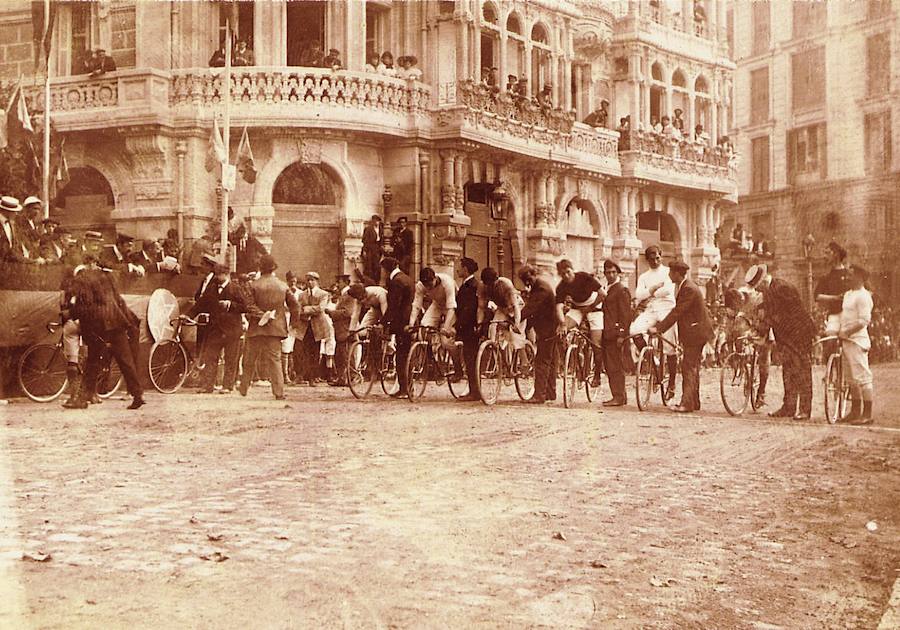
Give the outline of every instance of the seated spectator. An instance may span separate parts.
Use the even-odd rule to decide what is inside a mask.
[[[420,81],[422,77],[422,71],[417,66],[417,57],[410,55],[408,56],[403,56],[398,59],[398,64],[400,68],[397,75],[408,80]]]
[[[343,69],[343,65],[340,56],[340,50],[333,48],[328,51],[329,54],[324,58],[323,63],[324,67],[330,68],[333,71],[337,71]]]
[[[608,115],[608,109],[609,101],[606,99],[602,99],[600,103],[600,107],[585,118],[584,123],[596,128],[603,128],[607,127]]]
[[[737,223],[731,234],[729,242],[729,248],[733,250],[745,250],[747,249],[746,245],[748,237],[747,233],[744,229],[742,223]]]
[[[131,255],[129,262],[137,266],[142,267],[145,273],[169,272],[176,273],[180,273],[180,266],[176,258],[167,256],[163,256],[161,248],[158,242],[152,239],[145,239],[142,244],[142,249]]]
[[[753,253],[759,256],[764,257],[770,257],[771,253],[768,241],[766,239],[765,235],[760,234],[757,239],[753,243]]]
[[[394,66],[394,59],[393,54],[389,51],[384,51],[380,58],[381,64],[379,72],[387,76],[397,76],[397,70]]]
[[[618,150],[621,151],[630,150],[630,122],[627,116],[620,119],[618,127],[616,129],[620,134],[618,142]]]
[[[300,59],[300,65],[306,67],[322,67],[324,60],[324,52],[319,41],[314,41],[305,48],[301,54]]]
[[[506,91],[510,93],[514,93],[517,91],[518,77],[512,74],[507,76],[507,80]]]
[[[694,142],[705,145],[708,143],[708,138],[704,131],[703,125],[697,124],[694,131]]]
[[[249,48],[246,41],[242,40],[238,44],[233,57],[233,66],[251,66],[255,65],[253,50]]]
[[[209,67],[224,67],[226,64],[226,58],[224,46],[222,46],[214,52],[209,60]]]
[[[106,55],[105,49],[99,48],[95,51],[94,57],[93,55],[88,64],[89,75],[92,77],[97,77],[107,72],[111,72],[117,69],[114,59],[111,57]]]
[[[544,85],[542,90],[536,95],[537,102],[544,111],[553,109],[552,84],[548,83]]]
[[[379,71],[380,61],[379,55],[376,53],[370,53],[367,57],[367,62],[365,65],[365,71],[374,73]]]

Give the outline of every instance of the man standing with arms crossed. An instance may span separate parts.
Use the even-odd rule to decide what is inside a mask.
[[[639,276],[635,293],[639,308],[643,308],[631,324],[629,334],[633,336],[646,333],[669,314],[675,306],[675,286],[669,276],[669,268],[662,264],[662,257],[660,248],[654,244],[646,249],[644,256],[650,268]],[[674,326],[663,333],[664,338],[673,345],[664,344],[668,376],[668,399],[674,398],[675,380],[677,369],[676,336]],[[635,337],[635,344],[639,352],[646,344],[644,336]]]
[[[479,343],[479,334],[477,321],[478,315],[478,294],[481,284],[475,275],[478,269],[478,263],[472,258],[465,257],[461,259],[458,274],[462,279],[456,298],[457,305],[456,314],[456,338],[463,343],[462,358],[465,365],[469,387],[469,393],[458,400],[464,401],[476,401],[480,399],[477,374],[476,360]]]

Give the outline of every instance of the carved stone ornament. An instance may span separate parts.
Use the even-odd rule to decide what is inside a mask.
[[[365,219],[346,219],[345,226],[345,235],[349,238],[361,238],[363,234],[365,223]]]
[[[435,226],[432,232],[432,238],[437,241],[464,241],[467,235],[467,231],[466,226],[454,224],[444,224]]]
[[[171,191],[172,183],[170,180],[152,182],[140,181],[134,183],[134,187],[135,199],[141,201],[152,201],[168,197]]]
[[[125,136],[126,150],[132,160],[135,178],[139,180],[152,179],[159,179],[165,177],[168,164],[164,137],[156,134]]]
[[[300,155],[300,161],[304,164],[321,164],[321,156],[323,144],[320,140],[300,139],[298,141],[298,151]]]
[[[579,200],[588,200],[589,190],[590,186],[588,180],[582,179],[576,179],[576,195]]]
[[[544,204],[538,204],[536,208],[536,221],[537,225],[545,225],[555,227],[558,220],[558,212],[554,204],[550,203],[546,203]]]

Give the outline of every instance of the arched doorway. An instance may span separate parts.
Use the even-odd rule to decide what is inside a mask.
[[[658,245],[662,251],[664,264],[668,265],[680,252],[676,245],[680,240],[679,230],[673,215],[652,211],[637,213],[638,225],[637,235],[642,244],[644,250],[651,245]],[[642,250],[637,261],[637,275],[648,269]]]
[[[564,257],[572,261],[576,270],[581,271],[594,272],[597,265],[595,259],[595,251],[598,238],[597,230],[592,221],[590,202],[577,200],[572,200],[566,209],[565,224],[566,240]]]
[[[320,273],[322,284],[330,284],[336,275],[341,273],[340,219],[344,201],[343,188],[336,176],[328,167],[316,164],[305,164],[297,162],[286,168],[275,181],[272,199],[274,210],[272,229],[272,253],[282,274],[290,270],[300,275],[312,270]]]
[[[510,223],[515,215],[515,209],[510,200],[506,211],[507,221],[500,225],[502,237],[498,235],[498,222],[492,218],[487,201],[489,185],[468,183],[465,187],[466,198],[465,211],[471,221],[463,247],[463,255],[472,258],[478,262],[480,270],[488,266],[496,268],[501,275],[510,278],[514,278],[514,254],[512,240],[509,233]],[[502,240],[502,264],[500,260],[500,248]]]
[[[68,184],[59,192],[51,209],[51,217],[59,221],[61,225],[74,231],[95,230],[111,234],[115,229],[111,214],[115,207],[115,198],[109,182],[101,172],[90,166],[71,168],[69,172],[70,179]]]

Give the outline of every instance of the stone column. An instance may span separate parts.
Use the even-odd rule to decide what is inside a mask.
[[[618,227],[616,236],[613,240],[608,254],[618,262],[623,271],[623,284],[633,288],[634,283],[632,281],[636,267],[636,262],[642,248],[642,243],[634,236],[632,220],[633,209],[636,203],[638,190],[624,185],[618,192],[619,207],[618,218]]]
[[[724,16],[720,17],[718,13],[718,0],[711,0],[706,3],[707,11],[707,35],[716,45],[718,42],[718,20],[724,18]]]
[[[525,55],[524,72],[519,76],[524,76],[528,78],[528,89],[525,96],[529,97],[535,94],[534,78],[531,76],[532,66],[532,46],[529,39],[527,39],[525,45]]]
[[[468,24],[464,17],[455,22],[457,30],[457,80],[464,80],[470,78],[477,80],[481,75],[473,75],[469,67],[468,50],[469,39]]]
[[[717,261],[719,257],[719,251],[714,247],[713,242],[714,229],[713,225],[714,219],[714,201],[703,199],[698,202],[695,214],[697,224],[696,229],[698,236],[695,246],[691,251],[691,266],[694,279],[700,284],[704,284],[712,274],[711,268]]]
[[[498,78],[500,91],[506,92],[507,76],[507,32],[504,25],[501,25],[498,49],[499,60],[498,67]]]
[[[575,65],[573,69],[571,62],[567,67],[570,72],[574,72],[574,78],[576,86],[576,99],[575,103],[571,103],[571,97],[567,96],[568,105],[567,109],[576,109],[576,119],[581,120],[587,116],[593,109],[592,100],[588,94],[587,107],[587,111],[585,111],[584,104],[585,100],[583,90],[583,67],[580,65]],[[570,95],[570,91],[567,90],[567,95]]]
[[[682,0],[682,25],[684,32],[692,34],[693,32],[693,0]]]
[[[621,187],[618,192],[618,214],[616,230],[616,235],[619,239],[627,237],[627,216],[629,200],[629,191],[627,187]]]
[[[454,209],[454,214],[464,215],[464,191],[463,187],[464,181],[464,172],[465,156],[461,153],[457,153],[454,160],[454,192],[455,198]]]
[[[669,116],[673,116],[673,91],[671,83],[667,83],[665,90],[665,115]]]
[[[696,96],[692,86],[688,86],[690,87],[688,94],[688,122],[686,130],[687,132],[692,133],[696,123],[695,100]]]
[[[547,176],[543,173],[536,173],[534,179],[534,197],[536,201],[535,208],[535,225],[538,227],[548,227],[547,187]]]
[[[554,105],[558,107],[561,103],[560,92],[560,87],[558,77],[559,57],[557,53],[552,51],[549,53],[550,57],[549,82],[552,83],[553,88],[551,93],[552,95]],[[543,85],[536,89],[543,90]],[[546,77],[544,83],[549,81]]]
[[[712,104],[710,111],[711,121],[710,128],[708,131],[710,146],[715,147],[719,136],[718,129],[718,117],[719,103],[716,99]]]
[[[473,27],[473,43],[472,48],[473,64],[476,77],[480,77],[482,64],[481,55],[481,29],[480,27],[481,11],[479,10],[475,17]]]
[[[450,152],[441,152],[442,166],[441,197],[441,213],[453,216],[456,203],[455,186],[455,176],[454,155]]]
[[[426,153],[422,152],[419,156],[419,194],[417,195],[416,210],[420,213],[426,214],[431,212],[430,201],[432,197],[432,191],[430,185],[429,168],[430,162],[430,158]]]

